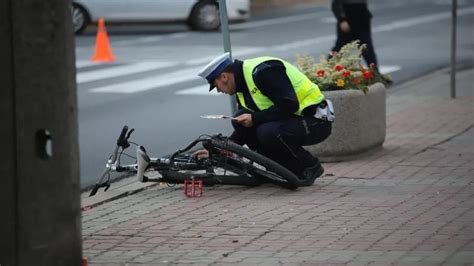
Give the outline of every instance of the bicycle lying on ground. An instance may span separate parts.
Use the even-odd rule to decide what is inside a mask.
[[[111,181],[110,174],[114,172],[135,173],[139,182],[162,182],[172,184],[182,184],[189,180],[199,180],[204,185],[232,185],[255,186],[265,183],[272,183],[288,189],[295,189],[299,187],[301,182],[296,175],[284,167],[270,159],[252,150],[232,142],[226,137],[220,134],[211,136],[207,135],[202,135],[183,149],[176,151],[172,155],[159,158],[150,158],[144,147],[128,140],[134,130],[124,126],[117,140],[117,144],[113,152],[107,161],[105,170],[96,183],[89,196],[96,195],[99,188],[104,187],[104,192],[110,187]],[[121,156],[131,143],[136,146],[136,164],[121,165]],[[209,152],[209,156],[202,158],[193,155],[191,151],[199,142]],[[156,171],[161,175],[157,178],[149,178],[144,174],[150,171]]]

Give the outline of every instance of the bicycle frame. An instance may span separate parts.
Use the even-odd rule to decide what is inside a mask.
[[[210,141],[214,138],[226,138],[220,135],[201,137],[195,140],[185,148],[177,151],[169,157],[157,158],[153,158],[149,157],[144,147],[132,142],[127,141],[134,129],[128,131],[128,127],[124,126],[120,135],[117,140],[117,144],[106,164],[105,170],[90,193],[90,197],[96,194],[99,188],[105,187],[104,191],[109,190],[111,181],[110,178],[110,172],[136,172],[136,177],[139,182],[163,182],[175,184],[182,184],[186,180],[198,179],[203,181],[206,185],[222,184],[229,185],[241,185],[252,186],[261,185],[262,181],[249,176],[227,175],[216,174],[212,162],[217,155],[211,155],[207,158],[202,160],[190,155],[186,157],[177,157],[182,154],[189,151],[199,143],[205,143]],[[135,164],[121,165],[120,158],[123,151],[129,147],[131,143],[136,145],[136,158],[137,162]],[[160,173],[162,177],[156,178],[150,178],[145,175],[146,170],[153,170]],[[178,172],[183,170],[202,170],[206,173],[194,173],[187,176]],[[103,179],[107,176],[107,180]]]

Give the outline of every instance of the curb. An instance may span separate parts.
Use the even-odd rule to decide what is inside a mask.
[[[81,210],[84,211],[96,207],[105,203],[119,199],[139,192],[160,184],[159,182],[152,182],[142,183],[137,181],[135,175],[126,177],[118,181],[112,181],[110,189],[105,192],[101,188],[94,197],[89,197],[90,190],[85,191],[81,193]],[[155,175],[157,176],[153,175],[152,178],[157,178],[158,174]]]

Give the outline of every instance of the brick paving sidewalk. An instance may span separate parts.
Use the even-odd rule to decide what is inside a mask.
[[[325,164],[326,174],[312,186],[290,191],[266,184],[255,188],[224,186],[206,188],[203,198],[185,198],[181,187],[155,186],[141,192],[103,204],[83,212],[83,248],[90,265],[120,265],[203,264],[227,265],[234,263],[245,265],[261,264],[270,265],[282,264],[287,265],[344,264],[363,265],[370,264],[431,265],[436,264],[459,265],[472,265],[474,261],[474,128],[474,110],[472,86],[467,79],[474,74],[472,69],[458,73],[459,98],[453,100],[449,99],[448,75],[444,72],[429,76],[420,81],[390,90],[387,100],[387,137],[382,150],[353,161]]]

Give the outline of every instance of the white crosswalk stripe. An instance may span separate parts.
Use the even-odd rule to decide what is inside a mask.
[[[395,72],[400,70],[401,68],[400,66],[396,65],[381,65],[379,68],[380,73],[385,74],[387,74]]]
[[[116,66],[104,69],[82,73],[77,73],[77,83],[82,83],[100,80],[109,78],[116,77],[138,73],[168,67],[175,65],[174,63],[168,62],[140,62],[130,65]]]
[[[320,18],[320,21],[323,23],[333,24],[337,23],[337,19],[334,17],[324,17]]]
[[[98,63],[90,61],[83,60],[79,60],[77,61],[76,62],[76,68],[82,68],[95,65],[98,65]]]
[[[241,57],[246,56],[252,54],[256,54],[264,52],[267,49],[263,47],[248,47],[250,48],[245,48],[241,50],[234,51],[232,54],[233,57]],[[195,59],[190,60],[186,62],[186,65],[205,65],[215,58],[215,55],[210,55],[212,56],[203,57]]]
[[[201,68],[202,67],[192,67],[152,77],[148,78],[130,81],[94,88],[88,91],[95,93],[133,93],[145,91],[153,89],[157,89],[161,88],[178,83],[188,81],[193,81],[202,80],[196,75]]]
[[[186,89],[177,91],[175,94],[180,95],[196,95],[215,96],[219,96],[226,95],[223,93],[218,93],[216,89],[215,89],[210,92],[209,91],[209,85],[207,84],[203,85],[196,86],[188,89]]]

